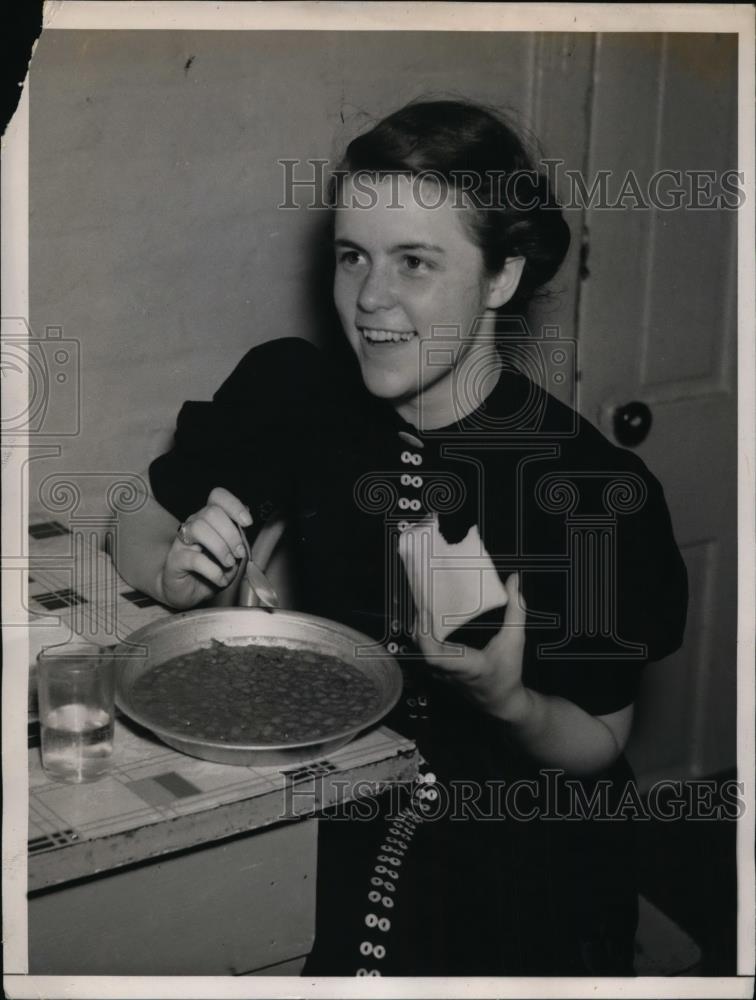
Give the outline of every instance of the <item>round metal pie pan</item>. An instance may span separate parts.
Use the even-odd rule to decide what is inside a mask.
[[[224,608],[186,612],[155,622],[136,631],[115,649],[116,665],[116,704],[124,714],[151,731],[168,745],[186,754],[219,763],[272,766],[306,761],[321,757],[344,745],[360,733],[379,722],[394,706],[402,693],[402,674],[396,660],[381,646],[365,635],[330,620],[298,612],[253,608]],[[376,707],[355,725],[343,729],[324,731],[317,741],[269,743],[200,739],[161,724],[160,719],[133,707],[132,693],[135,682],[146,672],[175,657],[209,647],[213,640],[236,646],[274,646],[320,652],[345,662],[371,680],[377,691]]]

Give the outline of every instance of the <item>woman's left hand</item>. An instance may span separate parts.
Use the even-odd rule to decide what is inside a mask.
[[[526,605],[519,588],[519,573],[511,573],[505,584],[508,601],[502,628],[482,650],[462,646],[463,655],[459,655],[459,646],[439,641],[430,635],[417,633],[415,637],[418,646],[437,677],[458,685],[469,699],[482,710],[503,719],[508,719],[519,716],[528,700],[527,692],[522,683],[522,670],[525,635]]]

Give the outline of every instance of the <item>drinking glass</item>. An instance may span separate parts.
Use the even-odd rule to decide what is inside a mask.
[[[78,642],[44,649],[38,656],[38,686],[42,765],[46,773],[54,779],[72,783],[78,783],[96,780],[109,770],[113,746],[115,669],[112,653],[91,643]]]

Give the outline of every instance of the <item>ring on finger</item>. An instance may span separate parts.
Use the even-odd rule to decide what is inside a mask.
[[[185,545],[189,546],[194,544],[192,539],[188,537],[187,530],[188,526],[188,522],[183,522],[179,527],[177,531],[177,535],[180,541]]]

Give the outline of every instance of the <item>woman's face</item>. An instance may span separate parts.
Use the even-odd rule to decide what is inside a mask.
[[[434,181],[394,176],[370,182],[367,196],[365,177],[359,178],[359,189],[352,178],[346,178],[335,220],[336,265],[334,299],[346,335],[360,365],[365,385],[373,395],[390,401],[402,416],[419,427],[443,426],[461,415],[453,400],[455,372],[480,340],[479,321],[502,303],[494,290],[500,286],[486,277],[481,250],[471,241],[460,214],[466,210],[452,207]],[[487,354],[495,353],[491,340],[485,337]]]

